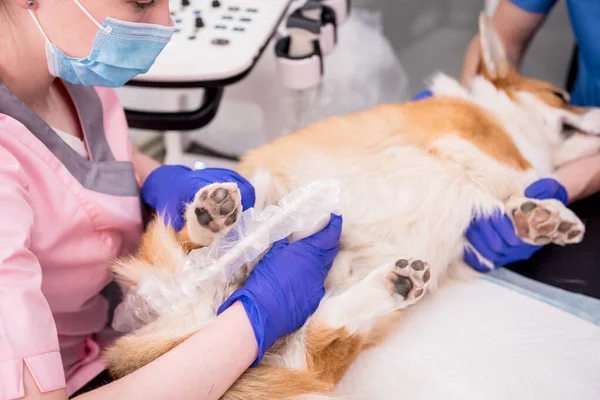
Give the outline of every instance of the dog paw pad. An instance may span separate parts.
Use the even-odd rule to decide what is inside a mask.
[[[580,242],[583,237],[584,229],[583,224],[574,213],[557,200],[551,199],[541,200],[522,198],[513,201],[510,207],[510,211],[517,235],[527,243],[537,245],[545,245],[551,243],[562,245]]]
[[[225,227],[229,227],[237,221],[241,212],[241,198],[240,193],[236,185],[231,183],[219,183],[206,186],[206,187],[200,190],[193,205],[196,218],[198,224],[214,233],[218,233]]]
[[[392,294],[399,297],[404,301],[415,301],[423,296],[428,286],[431,276],[429,265],[425,261],[417,260],[400,259],[395,262],[393,269],[387,275],[388,286]]]

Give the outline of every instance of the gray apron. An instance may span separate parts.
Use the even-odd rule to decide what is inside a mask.
[[[66,143],[60,137],[52,128],[11,92],[0,78],[0,113],[7,115],[20,122],[58,158],[71,174],[86,189],[101,193],[118,196],[139,196],[139,191],[132,162],[116,160],[107,141],[104,130],[102,104],[96,92],[93,88],[63,82],[70,95],[79,115],[84,117],[81,123],[85,140],[88,144],[90,152],[90,159],[85,159],[78,154]]]
[[[83,158],[74,150],[43,120],[9,90],[0,76],[0,113],[11,117],[22,124],[59,159],[73,177],[85,188],[92,191],[115,196],[131,196],[138,197],[140,193],[132,162],[126,161],[117,161],[114,156],[109,145],[105,134],[103,122],[103,111],[101,101],[93,87],[75,85],[62,81],[70,95],[79,116],[84,118],[80,121],[84,136],[89,148],[89,159]],[[114,282],[106,287],[102,293],[110,302],[110,316],[108,325],[112,324],[112,315],[121,298],[120,288]],[[142,219],[144,226],[147,222],[148,214],[142,203]]]

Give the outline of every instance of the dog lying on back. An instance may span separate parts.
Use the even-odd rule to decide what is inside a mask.
[[[567,94],[549,83],[524,77],[509,66],[501,41],[484,15],[479,20],[481,52],[480,73],[467,91],[455,80],[440,74],[431,81],[432,98],[415,102],[380,106],[348,116],[332,117],[246,153],[237,170],[247,178],[262,170],[270,171],[270,180],[264,188],[257,182],[257,193],[268,204],[275,204],[282,196],[321,177],[340,179],[350,200],[342,212],[344,219],[341,249],[326,280],[326,295],[316,312],[299,331],[276,342],[258,367],[246,371],[222,398],[229,399],[288,399],[333,394],[337,383],[363,348],[377,345],[399,321],[402,309],[413,304],[447,279],[472,274],[462,261],[464,233],[475,214],[488,215],[500,209],[513,220],[518,235],[527,243],[564,245],[581,241],[585,230],[581,221],[558,200],[536,200],[523,197],[524,189],[538,178],[551,176],[557,166],[600,150],[600,109],[588,109],[569,106]],[[214,238],[229,231],[240,212],[240,194],[235,184],[213,184],[199,191],[185,212],[186,227],[178,234],[157,219],[147,228],[138,256],[116,263],[114,270],[121,281],[134,288],[142,273],[173,273],[180,268],[189,249],[209,245]],[[244,282],[251,265],[213,293],[203,293],[195,314],[169,318],[162,316],[146,326],[118,340],[105,354],[113,375],[118,378],[136,370],[171,349],[205,325],[222,302]],[[207,210],[212,217],[211,226],[196,216],[196,210]]]

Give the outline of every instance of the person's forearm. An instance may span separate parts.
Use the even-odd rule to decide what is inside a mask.
[[[112,400],[129,399],[162,400],[166,399],[191,400],[218,399],[254,361],[258,354],[258,346],[252,327],[242,304],[237,301],[211,323],[178,346],[149,364],[121,379],[95,390],[76,397],[77,400]],[[68,400],[65,389],[44,393],[40,392],[33,378],[25,365],[24,372],[25,400]]]
[[[160,166],[161,164],[155,160],[143,153],[138,149],[134,147],[132,151],[132,162],[134,166],[134,169],[140,181],[140,185],[142,185],[150,173]]]
[[[586,197],[595,193],[600,192],[600,153],[596,155],[571,162],[563,166],[556,171],[557,178],[566,189],[569,196],[569,202],[571,203]]]
[[[22,400],[68,400],[68,396],[66,391],[64,388],[57,390],[45,393],[41,393],[26,363],[23,363],[23,380],[25,396]]]
[[[464,87],[469,87],[472,79],[477,75],[477,71],[479,64],[480,57],[479,36],[475,35],[469,44],[465,53],[460,79],[461,83]]]
[[[477,34],[472,40],[467,48],[463,61],[463,68],[461,72],[461,85],[468,88],[472,79],[477,75],[480,59],[480,54],[479,37]],[[505,44],[506,55],[507,59],[511,66],[518,69],[520,65],[525,48],[516,45],[508,46]]]
[[[169,352],[131,374],[110,384],[77,397],[76,400],[112,399],[110,400],[128,399],[176,399],[181,400],[218,399],[252,363],[258,355],[258,347],[254,333],[243,306],[238,301],[203,329]]]
[[[515,68],[519,68],[524,54],[531,40],[543,22],[546,16],[542,14],[529,13],[512,4],[509,0],[501,0],[494,14],[491,19],[495,29],[502,41],[504,46],[508,62]],[[479,36],[475,35],[467,48],[463,61],[463,68],[461,74],[461,84],[467,88],[471,81],[476,74],[480,58]]]

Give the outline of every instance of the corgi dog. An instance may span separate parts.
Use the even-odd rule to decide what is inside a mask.
[[[382,105],[350,115],[330,117],[246,153],[237,169],[247,179],[262,171],[269,171],[268,182],[254,181],[261,204],[275,204],[284,195],[319,178],[333,178],[341,181],[349,200],[342,210],[344,221],[340,249],[325,283],[326,294],[316,311],[301,329],[275,343],[258,367],[247,370],[224,395],[224,399],[263,400],[335,397],[335,387],[362,349],[378,345],[402,318],[402,309],[411,306],[447,280],[477,275],[462,260],[464,246],[470,246],[463,235],[475,216],[487,216],[504,211],[514,223],[517,235],[528,243],[566,245],[582,241],[585,227],[575,214],[556,199],[538,200],[523,197],[526,186],[541,178],[550,177],[558,166],[600,150],[600,110],[570,106],[568,94],[550,83],[521,76],[507,61],[502,43],[487,16],[479,17],[480,68],[469,89],[442,73],[435,76],[429,85],[434,97],[412,102]],[[134,289],[142,274],[171,274],[180,269],[189,250],[210,244],[215,238],[229,231],[241,212],[240,194],[235,184],[223,183],[202,188],[185,210],[186,227],[177,234],[157,217],[147,230],[137,256],[117,262],[113,271],[122,282]],[[194,315],[163,316],[116,341],[104,354],[112,373],[117,379],[156,359],[202,328],[233,291],[242,286],[253,266],[249,265],[216,290],[200,294],[201,300]],[[210,227],[196,215],[198,210],[207,210],[212,217]],[[491,268],[492,263],[476,255]]]

